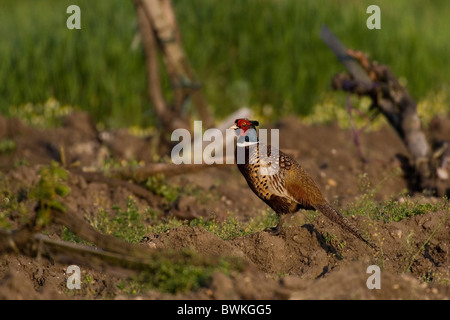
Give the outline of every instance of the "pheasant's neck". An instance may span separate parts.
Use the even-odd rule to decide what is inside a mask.
[[[245,141],[241,141],[243,142],[238,141],[237,143],[237,147],[247,147],[251,146],[256,145],[260,142],[257,141],[251,141],[253,142]]]

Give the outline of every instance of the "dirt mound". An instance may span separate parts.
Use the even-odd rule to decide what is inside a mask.
[[[201,253],[240,257],[250,263],[245,271],[227,276],[215,274],[209,287],[188,295],[170,296],[153,292],[143,298],[241,299],[448,299],[450,295],[450,286],[440,283],[433,283],[429,276],[434,275],[446,280],[450,276],[448,268],[448,253],[450,249],[448,241],[448,232],[450,225],[447,211],[408,218],[396,223],[372,222],[371,229],[377,232],[373,236],[378,238],[387,257],[372,251],[363,243],[347,237],[326,221],[318,221],[316,227],[310,224],[285,228],[280,236],[275,236],[264,231],[229,240],[223,240],[201,228],[194,228],[185,226],[173,229],[166,233],[150,236],[147,244],[153,247],[179,250],[189,248]],[[323,228],[349,241],[345,247],[336,247],[326,242],[322,235]],[[380,266],[380,289],[369,289],[366,284],[373,271],[368,270],[368,266]],[[367,219],[358,218],[358,224],[368,223]],[[425,253],[421,253],[421,246],[426,246]]]
[[[149,237],[148,244],[159,248],[192,249],[201,253],[240,257],[251,263],[249,268],[242,273],[227,277],[221,274],[215,275],[209,288],[198,292],[187,297],[201,299],[241,299],[245,298],[254,299],[448,299],[450,295],[450,286],[440,283],[432,283],[432,275],[437,276],[441,279],[448,279],[450,275],[448,267],[449,249],[448,234],[450,223],[447,211],[413,217],[396,223],[371,222],[370,230],[376,230],[376,234],[371,235],[381,243],[385,255],[374,252],[359,240],[348,237],[327,221],[319,220],[316,226],[310,224],[285,228],[278,237],[264,231],[225,241],[201,228],[183,227],[173,229],[166,233]],[[366,282],[373,271],[368,271],[368,266],[380,266],[380,289],[369,289]],[[346,239],[348,243],[344,248],[327,243],[322,235],[326,230]],[[357,224],[362,225],[370,223],[367,219],[357,218]],[[421,253],[421,246],[426,246],[425,253]],[[162,297],[153,293],[152,298]]]
[[[263,231],[229,240],[223,240],[202,228],[184,226],[172,229],[166,233],[155,235],[149,235],[147,243],[153,247],[179,250],[189,248],[200,253],[244,258],[259,270],[267,274],[276,275],[297,275],[305,279],[317,279],[325,277],[342,268],[342,264],[352,261],[356,261],[367,266],[376,265],[390,273],[410,273],[418,278],[432,280],[428,277],[437,276],[447,280],[450,276],[448,268],[450,245],[448,241],[448,232],[450,228],[449,212],[441,211],[404,219],[400,222],[385,223],[381,221],[372,221],[365,217],[355,218],[356,224],[372,231],[371,237],[381,248],[382,252],[376,252],[357,239],[347,234],[323,218],[316,219],[314,223],[287,227],[282,230],[281,234],[276,236],[270,233]],[[322,235],[332,233],[338,240],[330,242]]]

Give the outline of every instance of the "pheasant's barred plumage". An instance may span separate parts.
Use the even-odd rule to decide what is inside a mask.
[[[265,145],[261,143],[256,143],[249,145],[236,147],[236,159],[237,165],[252,191],[279,215],[290,214],[302,209],[317,210],[345,230],[378,251],[378,247],[363,237],[361,233],[356,226],[355,226],[326,200],[315,182],[293,158],[269,145]],[[238,156],[238,152],[245,151],[245,163],[240,163]],[[242,136],[242,130],[246,131],[252,128],[256,131],[255,127],[250,125],[247,129],[237,126],[241,131],[240,135]],[[238,119],[235,124],[242,123],[242,119]],[[245,150],[237,150],[240,148],[245,148]],[[277,230],[281,226],[277,225]]]

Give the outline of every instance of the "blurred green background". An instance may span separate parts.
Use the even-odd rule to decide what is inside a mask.
[[[330,77],[344,69],[318,36],[321,24],[326,23],[347,46],[368,52],[373,59],[388,65],[405,84],[416,101],[436,92],[448,91],[450,80],[450,30],[447,26],[450,15],[450,0],[399,0],[391,1],[331,0],[173,0],[187,56],[199,80],[203,83],[205,96],[215,115],[220,118],[243,106],[248,106],[261,113],[271,109],[273,118],[291,113],[306,115],[330,92]],[[154,113],[148,100],[144,56],[137,37],[138,31],[132,0],[0,0],[0,113],[10,115],[12,106],[42,103],[53,97],[63,105],[68,104],[92,113],[95,120],[111,127],[136,125],[145,126],[154,124]],[[67,30],[66,25],[66,9],[71,3],[81,7],[81,30]],[[381,30],[366,29],[366,7],[375,3],[381,7]],[[170,92],[167,79],[164,83],[167,96]],[[449,95],[445,95],[448,109]]]

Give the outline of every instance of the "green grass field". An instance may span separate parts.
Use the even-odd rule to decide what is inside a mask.
[[[256,111],[273,110],[276,116],[292,113],[307,115],[329,90],[330,78],[343,68],[319,38],[320,27],[325,22],[347,46],[368,52],[373,59],[390,66],[396,75],[405,81],[413,97],[418,101],[431,93],[450,89],[450,28],[446,27],[450,11],[450,2],[445,0],[421,1],[398,0],[394,1],[326,0],[230,0],[226,1],[206,0],[173,0],[187,55],[199,79],[203,84],[206,97],[217,117],[222,117],[242,106],[252,107]],[[150,125],[154,123],[154,113],[148,100],[143,52],[135,37],[138,32],[132,0],[20,0],[2,0],[0,6],[0,113],[10,114],[10,107],[30,103],[43,103],[52,96],[63,105],[68,104],[90,112],[97,121],[111,127],[135,125]],[[81,7],[81,30],[67,30],[66,25],[66,7],[75,3]],[[372,3],[381,7],[381,30],[366,29],[367,8]],[[168,97],[170,91],[166,80],[165,87]]]

